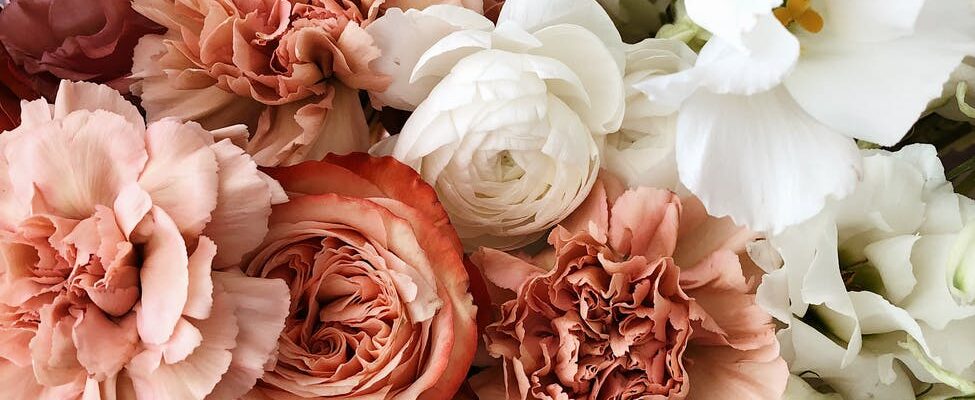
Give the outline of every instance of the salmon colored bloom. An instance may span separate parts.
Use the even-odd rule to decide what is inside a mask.
[[[624,190],[617,184],[597,183],[586,203],[548,236],[551,247],[530,260],[483,247],[471,257],[492,284],[515,293],[514,298],[501,305],[501,319],[487,327],[486,341],[491,355],[502,359],[506,388],[480,387],[481,392],[506,393],[509,399],[779,399],[785,388],[789,371],[779,355],[771,318],[755,303],[754,282],[745,278],[737,253],[753,235],[732,225],[728,220],[709,219],[698,204],[683,204],[671,191],[643,188]]]
[[[284,200],[280,187],[261,173],[247,155],[231,141],[247,134],[239,127],[210,133],[194,123],[166,120],[146,125],[137,109],[108,86],[63,81],[53,106],[40,99],[24,104],[21,126],[0,136],[0,332],[0,382],[6,399],[170,399],[237,398],[253,387],[273,353],[288,307],[287,287],[280,281],[246,277],[238,271],[217,269],[235,264],[264,237],[272,203]]]
[[[389,85],[390,78],[375,71],[371,64],[381,54],[364,28],[389,7],[422,7],[443,3],[463,5],[477,10],[481,9],[481,0],[318,0],[302,1],[276,0],[135,0],[134,9],[169,29],[166,34],[146,36],[136,50],[133,73],[142,80],[133,87],[152,121],[166,116],[197,121],[209,130],[238,123],[246,123],[253,135],[247,150],[263,166],[291,165],[307,160],[321,160],[328,152],[343,153],[367,150],[370,145],[368,127],[359,93],[359,89],[382,92]]]
[[[477,346],[475,311],[470,295],[461,244],[433,190],[415,171],[391,158],[375,158],[359,153],[346,156],[329,156],[326,160],[267,170],[270,175],[280,181],[292,201],[273,207],[269,234],[257,252],[244,266],[249,276],[284,279],[291,286],[291,310],[279,342],[280,349],[276,365],[246,398],[266,400],[317,399],[451,399],[466,376]]]

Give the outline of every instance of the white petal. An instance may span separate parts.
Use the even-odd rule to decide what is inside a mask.
[[[908,296],[914,288],[917,282],[914,276],[915,272],[911,263],[911,253],[918,238],[913,235],[903,235],[892,238],[871,243],[865,247],[864,252],[867,258],[880,275],[885,291],[885,298],[893,303],[898,304]],[[924,271],[917,271],[924,274]]]
[[[584,104],[573,98],[563,99],[589,126],[593,133],[609,133],[618,130],[625,110],[625,102],[622,72],[611,60],[611,53],[598,40],[593,34],[588,31],[569,25],[560,25],[543,28],[534,34],[543,44],[540,48],[532,49],[530,53],[555,59],[569,67],[579,78],[583,87],[588,94],[588,101]]]
[[[795,375],[790,375],[789,378],[785,394],[783,395],[783,399],[788,400],[843,400],[841,396],[835,393],[825,394],[818,392],[802,379]]]
[[[879,356],[867,353],[858,355],[846,368],[840,366],[840,361],[843,357],[844,349],[824,335],[797,319],[793,319],[788,329],[780,331],[778,335],[783,347],[782,353],[793,373],[802,373],[806,371],[812,371],[841,395],[845,399],[914,399],[914,392],[910,379],[901,365],[894,363],[893,357],[889,355]]]
[[[755,28],[742,36],[742,48],[737,47],[731,42],[727,42],[718,37],[714,37],[702,48],[695,67],[695,71],[703,86],[716,93],[723,94],[752,94],[772,89],[781,82],[792,69],[799,57],[800,50],[799,41],[772,15],[764,15],[759,18]]]
[[[737,47],[741,48],[743,34],[754,29],[763,16],[770,16],[772,8],[782,4],[783,0],[686,0],[684,4],[688,15],[693,22],[720,38]]]
[[[411,9],[405,12],[396,8],[388,9],[386,14],[368,26],[366,30],[374,39],[382,54],[373,64],[376,71],[393,77],[392,83],[386,91],[381,93],[371,93],[374,99],[385,105],[406,110],[413,110],[427,95],[441,78],[434,75],[411,83],[410,77],[420,57],[437,42],[451,33],[467,29],[487,31],[494,27],[489,20],[474,12],[461,7],[442,5],[436,5],[427,8],[422,11]]]
[[[720,217],[729,215],[739,224],[744,224],[757,231],[780,231],[787,226],[801,222],[821,210],[827,197],[842,197],[851,192],[856,183],[860,166],[860,156],[853,141],[821,125],[804,113],[784,90],[778,89],[766,93],[749,96],[717,95],[700,92],[687,101],[678,118],[677,161],[682,183],[703,201],[710,214]]]
[[[911,34],[920,13],[925,0],[900,0],[896,1],[882,0],[823,0],[821,6],[817,5],[814,9],[821,14],[824,20],[824,26],[822,31],[816,34],[846,36],[865,42],[874,42],[893,39]]]
[[[785,84],[801,106],[816,119],[842,133],[886,146],[896,144],[926,109],[930,101],[941,97],[943,84],[966,55],[975,53],[975,17],[970,4],[964,0],[927,0],[915,27],[914,34],[889,41],[867,42],[845,35],[819,34],[802,36],[802,57],[792,74],[786,79]]]
[[[543,28],[561,24],[578,25],[590,31],[600,38],[609,49],[614,61],[618,64],[621,72],[624,65],[624,57],[623,42],[617,29],[608,15],[599,4],[591,0],[507,0],[503,6],[498,21],[499,25],[506,22],[516,23],[529,32],[533,33]]]
[[[903,303],[903,307],[916,319],[925,323],[935,329],[943,329],[952,321],[975,316],[975,306],[967,305],[959,305],[951,290],[951,277],[948,272],[949,263],[948,259],[953,246],[957,239],[956,235],[934,235],[923,237],[919,239],[911,258],[915,271],[917,282],[916,288],[910,297]]]

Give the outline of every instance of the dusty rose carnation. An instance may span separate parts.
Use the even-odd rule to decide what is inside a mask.
[[[477,344],[475,312],[468,286],[461,245],[432,188],[413,170],[391,158],[374,158],[358,152],[347,156],[329,156],[324,162],[307,162],[292,167],[268,169],[269,174],[280,181],[292,200],[273,209],[269,234],[253,258],[244,265],[249,276],[285,279],[291,288],[291,310],[279,342],[277,362],[246,399],[451,399],[468,372]]]
[[[358,89],[383,90],[388,84],[388,78],[372,71],[369,64],[380,55],[370,36],[361,28],[377,16],[381,2],[334,0],[289,1],[285,0],[134,0],[134,9],[169,29],[166,35],[145,36],[137,48],[133,73],[142,80],[132,88],[139,95],[151,121],[169,116],[197,121],[210,130],[238,123],[246,123],[253,135],[247,149],[259,164],[266,166],[294,164],[306,160],[318,160],[329,152],[365,151],[369,145],[368,129],[358,93]]]
[[[752,236],[723,220],[708,219],[700,206],[683,207],[677,196],[665,190],[641,188],[624,191],[616,185],[598,183],[582,207],[553,231],[549,238],[550,248],[531,260],[484,248],[471,257],[494,285],[514,292],[514,297],[501,306],[499,320],[487,327],[486,341],[490,354],[503,360],[503,373],[497,373],[494,386],[475,382],[481,393],[500,393],[514,399],[780,399],[789,373],[779,354],[770,317],[755,304],[752,282],[745,278],[736,252]]]
[[[253,387],[273,353],[288,308],[287,288],[282,281],[246,277],[238,271],[218,272],[217,268],[232,265],[263,239],[272,202],[284,201],[284,194],[231,140],[247,134],[239,127],[211,133],[194,123],[165,120],[146,126],[138,110],[107,86],[63,81],[53,106],[41,99],[25,104],[20,127],[0,136],[0,252],[4,257],[0,269],[0,374],[5,399],[204,399],[235,399]]]
[[[134,47],[143,35],[163,32],[163,28],[133,11],[129,0],[17,0],[0,10],[0,42],[9,52],[13,60],[32,76],[36,89],[51,100],[55,97],[60,79],[104,83],[124,93],[128,92]]]

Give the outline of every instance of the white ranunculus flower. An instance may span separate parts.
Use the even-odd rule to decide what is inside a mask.
[[[688,69],[693,65],[696,55],[685,43],[676,40],[660,39],[648,39],[636,44],[626,46],[626,63],[624,81],[626,89],[626,109],[620,130],[607,136],[603,157],[603,167],[611,172],[630,187],[644,186],[676,190],[679,184],[675,154],[676,126],[677,117],[676,108],[671,104],[653,102],[632,86],[653,76],[674,73]]]
[[[975,326],[975,304],[971,295],[972,247],[975,234],[975,201],[954,192],[932,145],[911,145],[893,154],[885,151],[863,151],[863,181],[851,195],[839,201],[830,201],[820,214],[750,247],[753,260],[768,272],[758,290],[758,301],[769,313],[789,327],[779,332],[783,355],[794,374],[805,374],[820,379],[845,398],[914,399],[912,379],[956,390],[955,395],[975,391],[975,342],[970,338]]]
[[[840,198],[854,190],[861,164],[853,137],[887,146],[898,142],[931,102],[941,96],[943,83],[966,55],[975,54],[975,16],[969,0],[785,0],[736,0],[684,0],[688,17],[714,35],[701,50],[695,68],[668,76],[651,78],[638,86],[653,100],[683,103],[677,124],[677,159],[681,182],[703,201],[711,215],[728,216],[754,230],[776,232],[814,216],[830,196]]]
[[[391,10],[367,28],[384,54],[376,63],[378,71],[391,75],[395,81],[388,91],[372,95],[378,101],[398,108],[415,110],[399,134],[376,146],[374,152],[387,153],[418,170],[435,189],[466,247],[484,246],[509,250],[532,242],[574,210],[588,194],[599,170],[601,147],[606,135],[619,130],[625,108],[622,76],[624,65],[623,43],[611,20],[594,0],[510,0],[505,3],[496,26],[482,16],[459,7],[435,6],[419,11]]]

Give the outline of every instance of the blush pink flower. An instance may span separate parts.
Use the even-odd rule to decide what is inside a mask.
[[[15,62],[31,75],[35,89],[50,99],[54,98],[61,79],[104,83],[124,93],[128,92],[134,47],[143,35],[163,32],[163,28],[135,12],[129,0],[18,0],[12,2],[0,11],[0,45],[6,47]]]
[[[600,182],[580,209],[551,233],[549,243],[553,246],[531,260],[483,248],[471,257],[494,286],[514,292],[514,297],[500,305],[500,319],[486,328],[488,353],[503,360],[503,373],[497,373],[505,387],[479,385],[481,392],[507,393],[509,399],[780,399],[789,372],[780,356],[770,317],[755,303],[754,284],[745,278],[737,253],[753,235],[731,225],[729,221],[709,219],[699,205],[685,205],[670,191],[642,188],[623,191],[616,183],[604,184]]]
[[[137,48],[133,73],[141,79],[132,89],[140,95],[150,120],[171,117],[197,121],[210,130],[238,123],[247,124],[253,136],[246,149],[262,166],[289,165],[306,160],[319,160],[329,152],[365,151],[371,143],[358,89],[384,90],[390,79],[373,71],[369,65],[380,53],[362,27],[377,16],[381,2],[338,0],[315,0],[296,2],[285,0],[135,0],[134,9],[169,29],[166,34],[145,36]]]
[[[280,281],[252,278],[218,268],[231,266],[263,239],[272,202],[284,201],[284,194],[232,141],[247,135],[240,126],[210,133],[194,123],[165,120],[146,125],[137,109],[107,86],[64,81],[52,106],[41,100],[24,103],[21,126],[0,136],[0,278],[0,379],[6,399],[235,399],[253,387],[275,349],[288,307],[287,287]]]
[[[245,265],[249,276],[284,279],[291,288],[291,309],[280,339],[276,365],[245,399],[276,400],[307,399],[450,399],[464,380],[477,346],[475,311],[469,291],[461,244],[434,192],[415,171],[391,158],[374,158],[360,152],[346,156],[329,156],[324,162],[307,162],[292,167],[271,169],[267,173],[280,181],[292,200],[273,209],[269,234],[257,253]]]

